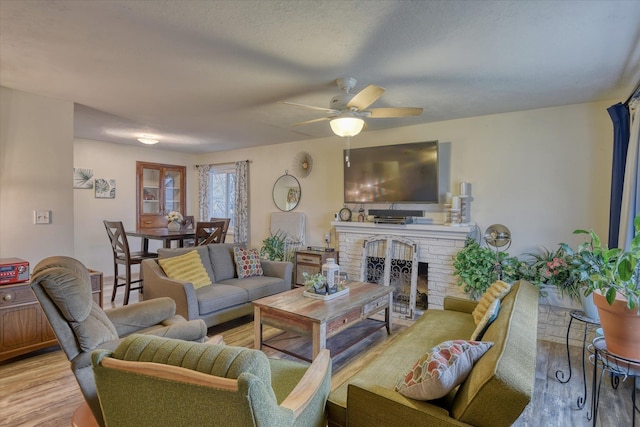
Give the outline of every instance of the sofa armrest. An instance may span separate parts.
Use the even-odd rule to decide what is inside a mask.
[[[277,277],[283,279],[286,284],[291,285],[292,283],[292,275],[293,265],[291,262],[277,261],[261,260],[261,266],[263,270],[264,275],[270,277]]]
[[[164,297],[168,297],[174,300],[176,305],[176,313],[188,320],[194,320],[199,318],[199,312],[196,293],[192,283],[168,278],[155,259],[147,259],[142,261],[142,266],[144,281],[144,288],[145,298],[154,299]]]
[[[123,336],[161,323],[175,314],[176,308],[175,302],[169,298],[160,298],[156,299],[143,301],[135,304],[119,307],[104,312],[114,325],[119,336]]]
[[[447,410],[430,402],[410,399],[393,390],[374,385],[355,382],[348,386],[347,409],[347,426],[352,427],[367,427],[375,425],[381,426],[386,425],[398,425],[398,420],[402,420],[403,427],[415,427],[428,425],[441,426],[445,425],[458,426],[469,426],[450,417]]]
[[[476,306],[478,302],[476,301],[463,298],[450,296],[446,296],[444,299],[443,308],[444,310],[448,310],[461,312],[466,313],[472,313]]]

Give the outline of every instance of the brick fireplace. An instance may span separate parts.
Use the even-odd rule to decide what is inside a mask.
[[[468,298],[456,284],[456,279],[453,275],[452,257],[464,246],[466,239],[475,226],[466,226],[454,227],[442,225],[412,224],[383,224],[335,221],[331,224],[335,227],[339,246],[341,271],[348,273],[350,278],[359,280],[361,273],[361,260],[364,241],[373,237],[384,235],[397,236],[412,240],[418,247],[418,262],[427,264],[428,290],[429,309],[442,309],[444,297],[450,295]]]

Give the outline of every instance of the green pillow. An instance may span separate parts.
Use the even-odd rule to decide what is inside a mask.
[[[205,286],[211,285],[211,280],[206,271],[197,250],[192,250],[186,254],[157,260],[167,276],[173,279],[192,283],[195,289]]]

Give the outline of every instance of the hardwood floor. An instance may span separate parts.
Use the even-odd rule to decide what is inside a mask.
[[[83,399],[62,350],[54,348],[0,363],[0,426],[68,426],[73,412]],[[586,418],[591,412],[591,400],[587,401],[584,410],[577,409],[577,397],[583,394],[581,362],[579,358],[580,348],[572,347],[572,378],[566,385],[556,381],[555,372],[559,369],[567,370],[566,347],[561,344],[539,340],[534,396],[532,401],[514,425],[518,427],[533,426],[590,426],[591,422]],[[390,336],[382,329],[333,359],[332,389],[336,387],[371,359],[385,350],[398,332],[408,326],[411,322],[394,317],[394,335]],[[602,386],[597,426],[631,426],[631,392],[633,388],[631,378],[620,382],[617,391],[612,388],[610,381],[605,380]],[[249,347],[253,345],[253,327],[251,318],[243,318],[209,329],[209,335],[222,334],[227,344]],[[590,399],[592,365],[587,360],[587,387]],[[278,335],[280,331],[266,327],[264,333],[267,339]],[[270,357],[293,358],[273,350],[264,349]],[[105,289],[106,301],[110,296],[110,289]],[[137,292],[132,297],[131,303],[137,302]],[[121,304],[121,293],[116,305]],[[105,308],[112,306],[109,300]]]

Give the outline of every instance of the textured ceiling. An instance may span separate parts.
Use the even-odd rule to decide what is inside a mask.
[[[143,133],[157,134],[162,142],[155,147],[192,152],[207,152],[332,136],[328,121],[292,128],[291,124],[324,116],[323,112],[281,104],[286,100],[328,108],[330,99],[340,92],[334,79],[350,75],[359,79],[355,92],[371,82],[388,90],[372,107],[417,106],[425,109],[420,117],[367,120],[368,131],[466,117],[607,99],[625,100],[640,79],[640,1],[283,1],[261,0],[212,1],[26,1],[0,0],[0,5],[0,86],[76,102],[75,137],[136,144],[135,137]]]

